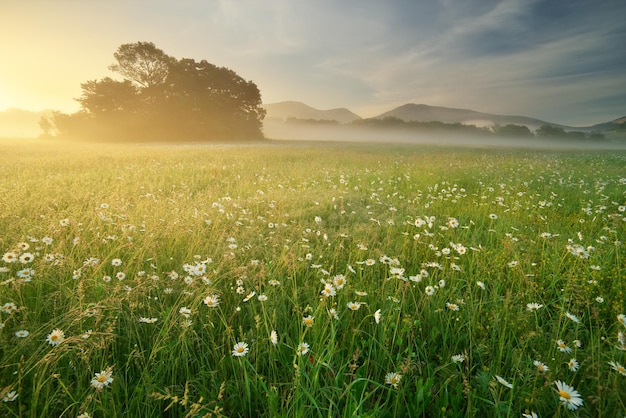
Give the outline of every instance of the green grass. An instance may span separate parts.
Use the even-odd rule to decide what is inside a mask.
[[[11,417],[74,417],[86,412],[93,417],[293,416],[297,417],[518,416],[532,411],[541,416],[620,416],[626,414],[626,377],[608,363],[626,364],[626,327],[617,316],[626,313],[626,271],[621,256],[626,229],[626,154],[622,152],[568,152],[345,144],[278,144],[218,146],[112,146],[7,141],[1,142],[0,189],[0,323],[0,415]],[[572,412],[560,403],[555,380],[574,386],[585,403]],[[111,370],[113,381],[99,390],[90,384],[98,372]],[[64,332],[64,340],[53,347],[46,338],[55,328]],[[247,342],[249,351],[239,358],[231,354],[236,342]],[[323,283],[334,284],[335,296],[322,297]],[[219,295],[217,308],[203,303],[208,295]],[[387,373],[402,375],[396,386],[386,383]],[[556,341],[564,340],[571,353],[560,352]],[[536,359],[550,368],[542,374],[533,363]],[[302,356],[296,351],[302,342],[311,348]],[[574,372],[567,365],[574,357],[580,366]],[[528,302],[544,305],[535,311],[527,310]],[[495,380],[497,375],[513,385],[511,389]],[[277,331],[278,344],[270,342],[270,332]],[[315,318],[310,328],[302,320],[309,315]],[[349,302],[358,302],[358,310],[348,309]],[[29,331],[26,337],[15,336],[19,330]]]

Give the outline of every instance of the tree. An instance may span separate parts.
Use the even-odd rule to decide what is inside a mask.
[[[218,67],[204,60],[198,62],[192,59],[177,59],[170,57],[152,43],[139,42],[120,46],[114,54],[117,63],[108,68],[118,73],[125,79],[121,82],[108,77],[98,80],[91,80],[81,84],[82,94],[77,100],[81,105],[81,111],[72,115],[56,113],[49,120],[53,126],[44,125],[49,133],[55,131],[64,136],[87,136],[101,140],[164,140],[168,141],[258,139],[262,138],[262,121],[265,115],[258,87],[252,81],[247,81],[228,68]]]
[[[169,73],[170,65],[175,62],[174,58],[169,56],[150,42],[139,42],[131,44],[122,44],[114,54],[117,63],[109,66],[109,69],[120,74],[126,79],[142,87],[147,88],[163,84]]]

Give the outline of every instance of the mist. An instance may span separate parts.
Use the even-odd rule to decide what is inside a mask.
[[[305,122],[293,123],[288,123],[279,119],[269,118],[264,121],[263,130],[265,137],[271,140],[286,141],[329,141],[361,143],[434,145],[462,147],[513,148],[554,150],[626,150],[626,142],[608,139],[594,139],[574,140],[562,138],[524,137],[505,137],[480,133],[471,134],[440,131],[441,132],[418,132],[397,128],[371,128],[341,124]]]

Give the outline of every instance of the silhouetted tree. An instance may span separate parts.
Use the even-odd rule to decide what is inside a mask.
[[[109,77],[98,80],[92,80],[81,84],[82,94],[77,100],[81,105],[81,110],[71,116],[56,111],[48,121],[53,126],[46,126],[49,132],[56,131],[58,135],[77,138],[88,137],[103,140],[166,140],[170,141],[256,139],[263,138],[261,127],[265,112],[262,106],[260,91],[253,82],[245,80],[230,69],[213,65],[204,60],[199,62],[192,59],[177,60],[167,55],[151,43],[140,42],[120,46],[114,56],[117,63],[108,67],[123,76],[125,81],[116,81]]]
[[[505,137],[522,138],[526,138],[535,136],[533,134],[527,126],[523,125],[507,124],[508,125],[501,126],[497,125],[493,128],[494,134]]]

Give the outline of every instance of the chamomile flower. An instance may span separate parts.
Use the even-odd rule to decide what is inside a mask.
[[[580,322],[579,318],[572,314],[566,311],[565,316],[571,320],[576,323],[580,323]]]
[[[538,418],[538,415],[534,412],[531,411],[530,413],[522,413],[522,417],[525,418]]]
[[[110,385],[113,381],[112,368],[107,368],[107,369],[95,374],[91,381],[91,386],[100,391],[105,387]]]
[[[454,311],[458,311],[459,309],[459,308],[458,304],[446,302],[446,307],[450,310]]]
[[[270,334],[270,341],[273,345],[277,345],[278,343],[278,336],[276,331],[274,330],[272,330]]]
[[[513,387],[513,385],[500,376],[496,375],[495,376],[496,380],[501,384],[506,387],[512,389]]]
[[[19,330],[15,332],[15,336],[19,338],[24,338],[28,336],[29,335],[29,331],[25,330]]]
[[[533,303],[528,303],[526,306],[527,310],[532,312],[533,311],[537,310],[543,307],[543,305],[538,303],[532,302]]]
[[[572,349],[569,347],[567,345],[564,341],[559,339],[556,342],[557,347],[561,352],[568,353],[572,352]]]
[[[435,288],[432,286],[426,286],[425,291],[426,295],[428,296],[432,296],[435,292]]]
[[[308,343],[304,342],[302,342],[296,349],[297,354],[302,355],[304,355],[308,353],[310,349],[310,345]]]
[[[203,301],[203,303],[209,307],[217,307],[219,304],[219,295],[214,294],[212,295],[208,295]]]
[[[326,283],[323,290],[321,291],[321,295],[325,297],[332,297],[336,295],[336,291],[333,285],[329,283]]]
[[[347,303],[347,307],[351,310],[355,311],[359,309],[361,305],[361,303],[357,302],[352,302],[352,301]]]
[[[559,381],[555,381],[555,385],[557,386],[557,392],[563,405],[567,407],[570,410],[575,410],[584,404],[581,395],[572,387],[563,382]]]
[[[10,251],[5,253],[2,258],[2,261],[6,263],[13,263],[17,262],[19,257],[17,253],[15,252]]]
[[[247,343],[243,342],[238,342],[233,346],[232,355],[233,356],[238,357],[242,357],[246,355],[249,351],[249,347]]]
[[[620,374],[624,376],[626,376],[626,368],[620,364],[621,363],[611,361],[607,363],[612,367],[612,369],[616,371]]]
[[[379,324],[381,319],[381,309],[375,310],[374,317],[376,324]]]
[[[626,327],[626,315],[622,314],[618,314],[617,317],[618,322],[619,322]]]
[[[11,391],[7,393],[6,393],[4,397],[3,396],[2,401],[6,403],[15,401],[17,399],[18,395],[16,391]]]
[[[122,264],[122,260],[118,258],[116,258],[112,260],[111,263],[112,266],[121,266]]]
[[[579,367],[579,364],[576,358],[571,358],[567,364],[569,369],[569,370],[574,372],[578,371]]]
[[[465,360],[465,355],[461,354],[458,354],[451,356],[451,361],[458,364],[463,363]]]
[[[399,383],[400,383],[402,376],[402,375],[396,372],[391,372],[386,374],[385,379],[385,384],[389,384],[395,388],[397,388]]]
[[[47,335],[46,340],[51,346],[55,346],[61,343],[65,340],[65,334],[62,330],[58,329],[54,329],[51,333]]]
[[[191,314],[192,310],[186,307],[182,307],[179,309],[179,313],[186,318],[190,318],[189,317]]]
[[[537,360],[535,360],[534,362],[533,360],[533,365],[536,367],[539,372],[544,373],[548,372],[549,371],[549,367],[545,364]]]
[[[12,302],[8,302],[6,303],[0,307],[0,311],[2,312],[10,315],[10,314],[18,309],[16,304]]]
[[[313,327],[314,323],[314,317],[310,315],[309,315],[305,317],[304,316],[302,321],[303,325],[309,328]]]

